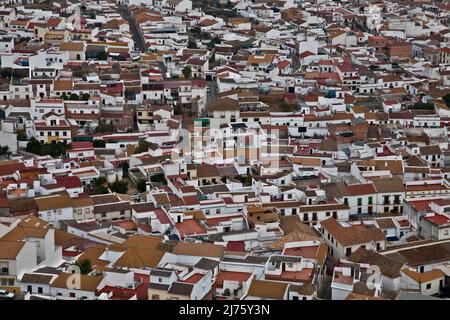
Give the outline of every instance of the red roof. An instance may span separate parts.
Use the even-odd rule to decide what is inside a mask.
[[[77,176],[58,176],[56,177],[55,177],[58,186],[63,186],[67,189],[74,188],[79,188],[83,186],[83,185],[79,177]]]
[[[136,230],[137,228],[137,226],[135,222],[131,220],[124,220],[120,221],[116,221],[110,222],[114,225],[117,225],[122,228],[126,230]]]
[[[186,206],[187,205],[195,205],[199,204],[199,200],[198,200],[197,196],[185,196],[184,195],[183,200]]]
[[[17,171],[21,171],[21,170],[25,169],[25,165],[22,163],[10,163],[2,165],[0,164],[0,176],[5,176],[10,175]]]
[[[224,281],[235,281],[241,283],[246,281],[254,274],[247,272],[242,272],[228,271],[224,271],[220,273],[219,273],[216,279],[216,286],[222,289]]]
[[[189,283],[194,284],[199,282],[204,276],[204,274],[203,274],[198,273],[194,274],[187,279],[183,281],[185,283]]]
[[[436,213],[435,212],[434,216],[429,216],[424,218],[427,218],[425,219],[437,225],[441,225],[446,224],[450,222],[450,219],[447,217],[443,215]]]
[[[168,224],[172,225],[173,224],[172,222],[164,210],[160,209],[155,209],[154,211],[157,218],[160,222],[162,224]]]
[[[426,211],[430,211],[430,204],[431,202],[435,202],[435,200],[409,200],[408,203],[412,206],[418,211],[421,212]]]
[[[347,190],[349,195],[352,196],[364,195],[368,194],[372,194],[376,193],[375,189],[373,185],[374,184],[368,183],[370,184],[359,184],[347,185]]]
[[[176,228],[179,232],[182,239],[186,236],[184,235],[206,234],[206,229],[202,226],[195,220],[194,219],[190,219],[179,223],[176,223]]]
[[[71,148],[72,150],[87,149],[93,149],[93,145],[92,142],[88,141],[81,141],[77,142],[72,142],[71,144]]]
[[[301,59],[302,59],[308,56],[315,55],[314,53],[309,51],[306,51],[302,53],[299,55],[300,60]]]
[[[288,60],[284,60],[280,62],[279,62],[277,66],[279,70],[280,69],[284,69],[290,65],[290,62]]]
[[[226,250],[226,251],[243,252],[245,252],[245,245],[244,241],[230,241],[227,243]]]

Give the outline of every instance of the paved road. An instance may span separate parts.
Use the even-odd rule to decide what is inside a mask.
[[[299,56],[295,54],[291,54],[290,56],[292,59],[292,67],[293,71],[297,71],[301,66]]]
[[[132,33],[135,44],[135,48],[136,47],[142,52],[146,52],[146,47],[144,38],[141,31],[136,22],[134,18],[128,8],[128,7],[121,6],[118,10],[122,16],[126,21],[128,21],[130,28],[130,32]]]
[[[207,105],[211,104],[212,103],[217,100],[218,89],[216,80],[212,80],[207,82],[207,87],[209,88],[209,92],[207,92]]]

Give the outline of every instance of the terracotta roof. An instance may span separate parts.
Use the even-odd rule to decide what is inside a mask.
[[[0,259],[12,260],[15,259],[24,246],[26,242],[18,241],[10,241],[0,240]]]
[[[27,283],[44,284],[50,284],[50,283],[54,276],[53,275],[49,275],[30,273],[25,273],[20,281],[23,282]]]
[[[80,288],[79,290],[94,292],[97,289],[101,282],[104,278],[104,276],[95,276],[79,274],[80,280],[79,282]],[[71,283],[68,278],[73,274],[69,273],[62,273],[52,282],[51,286],[57,288],[64,288],[69,289],[67,284]]]
[[[200,243],[178,242],[173,251],[173,254],[184,255],[200,256],[207,257],[213,257],[222,258],[224,251],[224,247],[217,245],[210,244],[204,243]]]
[[[253,280],[248,291],[247,296],[264,298],[266,299],[283,300],[289,285],[288,283],[272,281],[260,280]]]
[[[437,269],[433,269],[422,273],[418,272],[408,269],[402,269],[401,271],[416,282],[420,284],[426,283],[434,280],[443,278],[445,277],[445,273],[441,270]]]
[[[321,222],[321,226],[329,232],[341,245],[345,246],[349,246],[359,244],[363,244],[368,243],[372,241],[385,241],[385,235],[380,229],[376,228],[369,229],[352,226],[344,227],[337,221],[333,218],[330,218]]]
[[[61,42],[59,46],[60,51],[84,51],[84,42]]]
[[[68,195],[64,195],[56,194],[58,195],[44,196],[46,197],[35,198],[35,201],[39,211],[44,211],[58,209],[67,208],[72,206],[72,204],[71,200]]]
[[[396,178],[377,178],[372,180],[373,183],[377,192],[380,193],[396,193],[405,192],[405,190],[402,179]]]
[[[357,263],[363,263],[371,265],[375,265],[379,267],[382,274],[390,278],[395,278],[400,276],[400,271],[404,264],[398,261],[372,251],[359,247],[356,251],[352,253],[348,259],[349,261]]]
[[[205,110],[209,112],[218,111],[239,111],[240,109],[238,101],[227,97],[220,99],[206,106]]]

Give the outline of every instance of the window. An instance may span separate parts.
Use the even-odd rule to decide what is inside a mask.
[[[428,283],[426,286],[427,291],[428,290],[431,289],[431,283]]]
[[[362,206],[362,198],[357,198],[357,204],[358,206]]]
[[[346,257],[350,256],[351,254],[351,248],[346,248]]]

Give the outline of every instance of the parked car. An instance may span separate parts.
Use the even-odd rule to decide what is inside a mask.
[[[0,289],[0,299],[13,299],[15,296],[15,294],[2,289]]]

